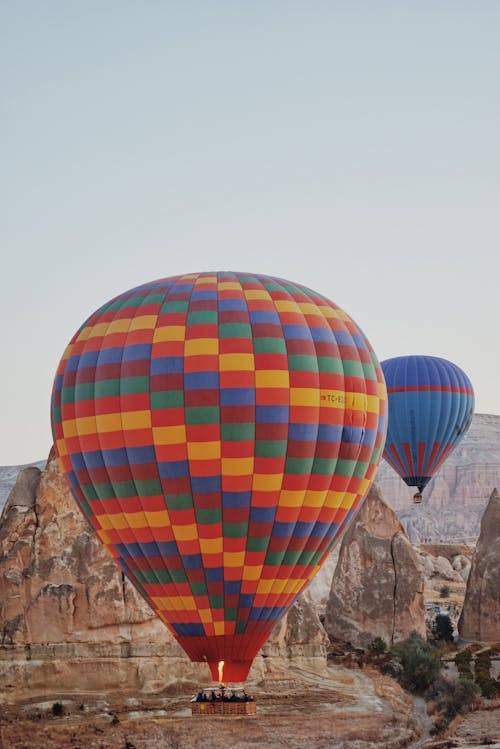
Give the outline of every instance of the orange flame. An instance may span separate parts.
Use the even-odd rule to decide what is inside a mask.
[[[219,662],[218,663],[218,673],[219,681],[222,685],[223,683],[223,674],[225,661],[221,661]]]

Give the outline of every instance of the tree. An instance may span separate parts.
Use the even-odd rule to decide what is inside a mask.
[[[369,652],[372,657],[376,657],[381,655],[385,653],[387,649],[387,645],[385,641],[380,637],[376,637],[369,645]]]
[[[411,691],[422,691],[431,685],[441,670],[441,661],[435,649],[417,633],[413,632],[406,640],[392,647],[392,655],[401,665],[402,669],[399,679],[401,684]]]
[[[454,681],[450,681],[442,677],[438,677],[432,688],[432,692],[429,696],[434,700],[440,712],[440,717],[434,722],[434,728],[430,733],[437,734],[443,732],[448,726],[453,718],[458,714],[469,710],[477,694],[477,688],[471,679],[464,679],[460,678],[458,682]]]
[[[435,619],[433,625],[433,630],[436,640],[442,640],[446,642],[453,642],[454,638],[453,633],[453,627],[449,616],[447,615],[438,614]]]

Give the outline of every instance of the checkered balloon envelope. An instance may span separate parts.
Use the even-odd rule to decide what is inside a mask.
[[[123,293],[93,313],[71,340],[59,364],[52,393],[52,426],[57,454],[72,494],[96,535],[193,661],[207,661],[216,680],[219,676],[218,664],[223,661],[225,681],[244,682],[253,659],[275,625],[314,576],[359,508],[374,478],[383,449],[386,429],[386,390],[382,372],[370,344],[352,319],[327,298],[301,285],[280,279],[246,273],[206,272],[156,280]]]

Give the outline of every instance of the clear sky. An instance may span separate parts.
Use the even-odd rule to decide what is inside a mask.
[[[199,0],[87,0],[83,2],[3,0],[0,6],[0,137],[1,347],[0,466],[45,458],[51,446],[49,415],[50,390],[57,363],[73,332],[96,307],[120,292],[154,278],[201,270],[245,270],[288,278],[321,291],[351,314],[372,342],[379,359],[414,353],[444,356],[464,368],[475,386],[477,412],[500,414],[500,44],[500,2],[496,0],[329,0]]]

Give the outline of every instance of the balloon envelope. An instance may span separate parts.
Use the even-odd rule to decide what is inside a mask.
[[[388,432],[383,456],[386,460],[409,486],[417,486],[421,492],[444,461],[456,447],[465,434],[471,422],[474,410],[474,392],[469,378],[458,366],[442,358],[416,355],[398,357],[386,360],[381,363],[386,381],[388,396]]]
[[[225,661],[224,680],[243,682],[254,657],[278,621],[315,574],[369,490],[382,454],[386,425],[386,391],[380,366],[366,338],[347,314],[319,294],[284,280],[242,273],[200,273],[158,280],[124,293],[96,311],[73,337],[60,363],[53,387],[52,424],[57,453],[74,497],[102,543],[194,661],[207,661],[216,679],[218,661]]]

